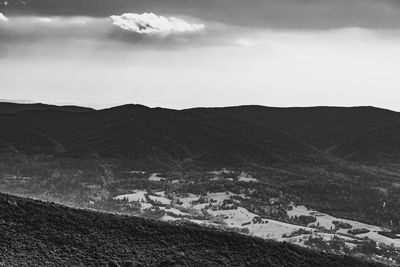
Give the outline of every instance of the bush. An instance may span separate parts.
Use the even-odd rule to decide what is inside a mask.
[[[353,235],[357,235],[367,233],[371,232],[370,231],[370,230],[363,228],[359,229],[356,229],[348,230],[348,233]]]

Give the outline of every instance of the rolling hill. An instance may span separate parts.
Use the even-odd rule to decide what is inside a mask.
[[[51,155],[74,157],[98,156],[108,158],[122,158],[132,160],[142,165],[171,167],[184,165],[221,166],[242,166],[247,164],[306,163],[326,162],[329,156],[359,162],[396,162],[400,153],[399,143],[395,136],[389,136],[400,120],[400,113],[372,107],[320,107],[298,108],[278,108],[258,106],[245,106],[218,108],[197,108],[185,110],[177,110],[158,108],[150,108],[140,105],[126,105],[97,111],[87,108],[71,106],[55,106],[40,104],[26,104],[0,103],[0,118],[4,132],[1,136],[2,151],[17,151],[27,154],[45,153]],[[19,130],[15,137],[12,133],[16,126]]]
[[[210,229],[192,225],[176,225],[134,217],[128,217],[71,208],[55,204],[26,199],[0,194],[0,263],[4,266],[186,266],[321,266],[382,266],[379,264],[367,262],[346,256],[341,256],[313,251],[288,244],[254,238],[234,233]]]
[[[385,126],[361,133],[337,145],[331,152],[333,154],[339,157],[349,160],[373,163],[380,162],[399,162],[400,158],[400,123],[395,123],[390,125]]]
[[[63,146],[55,140],[38,131],[24,126],[14,120],[9,119],[0,117],[0,151],[4,153],[12,153],[35,154],[54,154],[59,153],[64,151]]]
[[[342,153],[331,151],[339,149],[337,147],[345,147],[347,142],[350,142],[359,135],[400,122],[400,113],[388,110],[372,107],[332,107],[280,108],[257,106],[241,106],[237,107],[215,108],[202,108],[190,109],[187,111],[212,117],[219,116],[222,118],[233,118],[249,122],[274,129],[295,137],[308,144],[313,146],[318,149],[336,156],[343,156]],[[347,147],[347,154],[357,153],[360,149],[366,151],[372,143],[364,143],[364,148],[360,142],[358,147],[353,147],[356,151],[351,151],[352,148]],[[375,135],[375,141],[378,142],[386,138],[382,130],[382,136]],[[363,157],[352,157],[353,160],[359,161],[363,161]],[[392,149],[391,153],[398,153],[399,150],[393,151]],[[374,151],[371,150],[369,156],[373,155]],[[346,155],[345,159],[350,159]]]
[[[65,150],[60,153],[53,153],[54,155],[80,157],[94,154],[106,158],[123,158],[151,165],[171,165],[193,163],[202,165],[225,166],[241,166],[254,163],[255,164],[295,162],[319,162],[325,160],[323,154],[310,146],[288,135],[269,128],[248,122],[235,119],[210,118],[188,112],[156,108],[154,109],[138,105],[127,105],[99,111],[80,113],[55,110],[33,111],[27,111],[2,116],[4,120],[13,121],[28,131],[34,131],[57,141]],[[4,141],[13,145],[12,139],[3,136]]]

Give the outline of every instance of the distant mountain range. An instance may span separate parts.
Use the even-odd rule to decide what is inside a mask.
[[[0,100],[0,114],[10,114],[25,111],[47,111],[51,110],[56,111],[77,112],[84,112],[93,111],[93,109],[89,108],[69,105],[65,106],[60,106],[52,105],[37,103],[21,103],[1,102]]]
[[[361,107],[345,108],[337,107],[275,108],[259,106],[244,106],[220,108],[200,108],[181,110],[150,108],[139,105],[127,105],[97,111],[89,108],[73,106],[58,106],[39,104],[0,103],[0,151],[11,153],[36,154],[40,153],[61,156],[84,157],[90,155],[111,158],[124,158],[152,165],[200,164],[204,165],[233,166],[253,164],[278,163],[324,162],[333,156],[343,159],[362,162],[397,161],[400,157],[400,113],[372,107]]]

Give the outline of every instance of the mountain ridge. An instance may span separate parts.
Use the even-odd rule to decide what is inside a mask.
[[[0,114],[11,114],[20,112],[25,111],[33,111],[54,110],[58,110],[72,112],[85,112],[94,111],[94,109],[90,108],[72,105],[64,105],[62,106],[46,104],[38,103],[23,103],[1,102],[0,100]]]
[[[79,113],[46,110],[32,112],[26,111],[2,116],[9,120],[14,120],[18,123],[52,138],[56,140],[65,147],[66,156],[88,155],[94,153],[101,157],[116,158],[132,158],[142,161],[153,160],[157,157],[160,162],[172,163],[178,161],[196,161],[200,163],[221,165],[244,165],[247,161],[262,162],[312,161],[322,159],[318,151],[288,135],[272,129],[247,122],[234,119],[206,118],[202,115],[176,110],[156,108],[152,109],[141,105],[126,105],[98,111]]]
[[[295,107],[280,108],[252,105],[212,108],[197,108],[180,110],[161,108],[152,108],[138,104],[130,104],[98,110],[72,106],[63,107],[39,104],[24,104],[0,103],[0,117],[14,122],[28,131],[34,131],[60,144],[66,149],[54,149],[55,152],[65,150],[67,156],[97,154],[101,157],[130,157],[142,152],[149,153],[149,157],[166,154],[159,159],[171,162],[201,159],[229,157],[224,164],[255,160],[255,163],[266,162],[285,162],[294,156],[298,162],[302,162],[301,158],[312,161],[318,158],[325,161],[326,156],[361,162],[370,162],[395,161],[399,151],[388,150],[389,155],[383,155],[378,145],[361,148],[349,145],[361,151],[369,151],[366,157],[348,156],[358,151],[347,151],[343,153],[345,146],[366,133],[400,123],[400,112],[369,106],[349,107]],[[11,141],[3,138],[3,142],[15,146]],[[208,143],[212,146],[201,156]],[[125,148],[122,139],[126,144]]]

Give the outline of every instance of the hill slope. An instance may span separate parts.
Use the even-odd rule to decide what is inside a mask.
[[[338,256],[316,252],[290,245],[253,238],[233,233],[207,229],[196,226],[186,225],[177,226],[133,217],[125,217],[74,209],[54,204],[46,203],[0,194],[0,264],[7,266],[103,266],[109,264],[109,266],[177,266],[253,266],[257,265],[274,266],[379,266],[375,264],[369,263],[345,256]]]
[[[351,138],[340,144],[332,150],[332,154],[345,159],[355,161],[372,162],[383,162],[387,161],[394,162],[399,162],[400,158],[400,123],[390,124],[379,128],[364,132]]]
[[[213,108],[199,108],[187,110],[194,113],[211,116],[220,116],[226,118],[233,118],[272,128],[294,136],[309,144],[314,146],[320,149],[329,151],[339,143],[346,141],[346,140],[364,132],[400,121],[400,113],[388,110],[372,107],[353,107],[349,108],[341,107],[331,107],[279,108],[259,106],[239,106],[237,107]]]
[[[30,128],[24,126],[14,120],[0,117],[0,151],[4,153],[15,153],[13,152],[28,154],[51,154],[63,152],[64,148],[58,142],[42,133]]]
[[[141,167],[160,168],[204,166],[214,168],[272,164],[277,163],[316,163],[327,162],[331,155],[347,160],[376,163],[383,161],[396,162],[400,154],[400,140],[390,137],[394,126],[400,124],[400,113],[372,107],[355,107],[351,108],[335,107],[277,108],[258,106],[246,106],[219,108],[200,108],[184,110],[176,110],[157,108],[150,108],[140,105],[127,105],[96,111],[85,108],[68,106],[62,107],[39,104],[24,104],[0,103],[0,125],[4,131],[0,136],[1,153],[16,151],[27,154],[45,153],[43,154],[81,158],[95,155],[102,158],[126,159]],[[366,137],[373,133],[373,138]]]
[[[4,119],[17,122],[25,127],[57,141],[65,148],[65,156],[80,157],[94,154],[107,158],[129,159],[147,166],[177,165],[191,163],[198,165],[229,166],[272,163],[301,162],[320,162],[324,156],[316,150],[291,136],[269,128],[248,122],[229,118],[212,118],[187,112],[157,108],[153,109],[138,105],[127,105],[95,112],[76,113],[57,111],[27,111],[9,115],[3,115]]]

